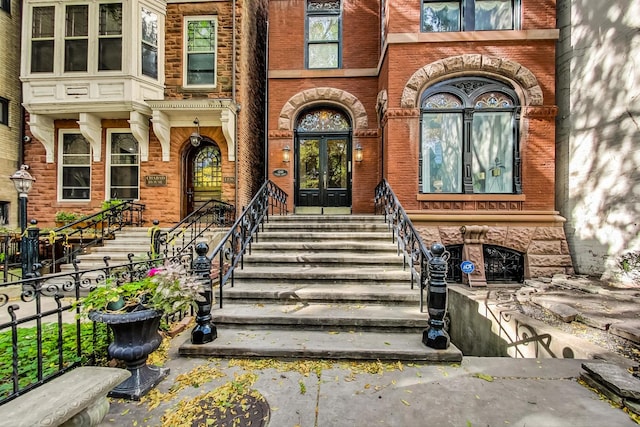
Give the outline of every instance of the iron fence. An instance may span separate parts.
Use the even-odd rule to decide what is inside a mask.
[[[87,364],[99,364],[107,359],[107,346],[110,340],[110,335],[106,325],[89,321],[80,316],[80,309],[77,302],[97,286],[109,284],[115,286],[140,279],[148,274],[148,270],[165,262],[180,262],[191,266],[192,257],[188,254],[173,258],[161,259],[152,258],[133,262],[133,254],[129,254],[130,263],[110,266],[105,259],[105,267],[83,270],[79,270],[76,263],[74,272],[49,274],[42,276],[38,272],[40,266],[36,266],[37,273],[26,279],[0,284],[0,355],[2,362],[0,366],[0,404],[7,402],[60,375],[80,365]],[[184,313],[172,313],[167,316],[175,320]]]

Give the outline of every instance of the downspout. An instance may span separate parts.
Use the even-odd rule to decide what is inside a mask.
[[[235,159],[235,207],[237,213],[238,211],[238,202],[239,198],[238,194],[239,186],[239,166],[238,147],[239,143],[238,138],[238,114],[239,110],[236,103],[236,0],[232,0],[232,5],[232,71],[232,101],[235,109],[234,114],[236,116],[236,120],[234,121]]]
[[[268,55],[269,51],[269,22],[267,19],[266,26],[265,60],[265,98],[264,105],[265,116],[264,118],[265,122],[264,127],[265,147],[265,151],[264,155],[265,161],[264,179],[265,183],[268,180],[269,176],[268,172],[269,168],[269,153],[268,124],[269,88],[268,72],[269,68],[269,59]]]

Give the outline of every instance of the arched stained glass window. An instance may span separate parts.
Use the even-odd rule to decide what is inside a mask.
[[[220,150],[217,146],[209,145],[210,146],[205,146],[199,151],[194,160],[193,177],[193,181],[194,187],[202,189],[205,188],[213,190],[217,188],[221,188],[222,181],[221,155]]]
[[[512,194],[521,192],[519,144],[519,108],[515,91],[503,83],[483,77],[453,79],[436,84],[423,93],[421,103],[420,181],[420,193],[491,193]],[[469,147],[471,155],[465,155],[465,147]]]
[[[344,132],[349,131],[350,127],[349,121],[345,115],[337,110],[327,109],[321,109],[319,110],[315,110],[304,113],[299,119],[297,129],[300,132],[310,132],[327,131]]]

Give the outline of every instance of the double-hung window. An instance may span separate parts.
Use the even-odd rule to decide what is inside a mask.
[[[157,79],[158,75],[158,15],[142,7],[141,14],[141,22],[142,26],[141,41],[141,62],[142,64],[141,71],[143,75]]]
[[[60,135],[59,166],[60,167],[59,194],[61,200],[89,200],[91,195],[91,152],[89,142],[78,132],[61,131]]]
[[[88,5],[70,5],[66,6],[65,45],[65,60],[64,71],[87,71],[88,57]]]
[[[185,21],[185,50],[186,54],[184,78],[184,82],[185,86],[190,86],[213,87],[216,85],[216,60],[217,38],[217,21],[216,17],[188,17]]]
[[[32,27],[31,32],[31,72],[35,73],[46,72],[52,73],[54,69],[54,43],[55,31],[54,26],[55,6],[33,7]]]
[[[421,26],[422,32],[444,32],[467,31],[498,30],[513,30],[518,29],[520,22],[520,0],[451,0],[447,1],[429,0],[422,0]]]
[[[421,97],[421,138],[419,167],[420,171],[420,193],[446,193],[513,194],[521,192],[519,145],[519,109],[515,92],[504,84],[490,79],[479,78],[459,78],[440,83],[428,89]]]
[[[5,98],[1,97],[0,98],[0,124],[4,125],[8,125],[9,123],[9,100]]]
[[[308,69],[325,69],[340,68],[341,64],[341,51],[340,47],[341,41],[341,4],[340,0],[307,0],[306,39],[306,64]]]
[[[98,71],[117,70],[122,70],[122,4],[118,3],[106,3],[99,6],[98,45]]]
[[[111,129],[108,133],[109,147],[109,175],[107,192],[111,199],[121,199],[134,200],[139,199],[139,161],[140,159],[138,142],[128,130],[119,131]]]

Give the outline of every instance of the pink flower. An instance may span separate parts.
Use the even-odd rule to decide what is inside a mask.
[[[152,277],[159,273],[160,273],[161,270],[158,268],[153,268],[151,269],[150,269],[147,275],[148,277]]]

